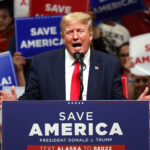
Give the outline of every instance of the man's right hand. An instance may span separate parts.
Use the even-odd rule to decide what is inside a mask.
[[[12,86],[11,89],[11,94],[3,92],[4,91],[0,91],[0,111],[2,108],[2,101],[8,101],[6,100],[11,101],[16,101],[17,100],[17,96],[15,90],[15,86]]]

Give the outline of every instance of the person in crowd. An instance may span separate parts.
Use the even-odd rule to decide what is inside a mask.
[[[25,92],[18,100],[78,100],[80,93],[80,85],[73,82],[71,82],[75,80],[79,83],[79,68],[82,64],[78,64],[82,58],[84,63],[83,80],[84,87],[82,95],[82,100],[123,100],[127,99],[123,96],[121,78],[119,61],[114,57],[98,51],[93,50],[89,47],[93,38],[92,21],[90,15],[80,12],[73,12],[75,13],[70,13],[62,18],[60,25],[61,29],[61,35],[66,48],[49,52],[43,53],[34,57],[32,61],[30,72],[26,87]],[[17,100],[14,85],[11,89],[12,94],[5,93],[2,91],[0,91],[0,104],[4,100]],[[144,92],[140,96],[140,100],[150,99],[150,95],[147,95],[148,91],[147,87]],[[74,55],[78,53],[79,57],[75,58]]]
[[[18,83],[19,86],[23,86],[24,87],[26,83],[26,81],[24,73],[24,66],[26,65],[26,61],[25,58],[20,54],[22,53],[16,52],[15,52],[13,56],[13,60],[15,67],[17,77]]]
[[[106,52],[116,57],[117,55],[117,48],[121,46],[123,43],[128,42],[130,38],[130,34],[128,30],[122,25],[114,21],[110,20],[107,20],[101,23],[97,26],[100,31],[98,32],[100,32],[99,36],[102,40],[104,44]]]
[[[6,51],[11,38],[14,32],[13,19],[11,11],[11,7],[9,1],[5,0],[1,0],[3,1],[0,1],[0,53],[3,52],[5,52]]]
[[[104,52],[105,53],[109,53],[106,51],[106,47],[101,35],[100,36],[100,31],[98,27],[96,27],[98,26],[93,23],[93,38],[91,46],[93,49]],[[89,11],[88,13],[91,17],[93,21],[95,17],[96,17],[94,12],[93,11]]]
[[[16,72],[18,82],[18,86],[23,86],[23,87],[25,86],[28,75],[29,68],[31,63],[31,60],[29,59],[24,59],[26,58],[22,56],[21,53],[17,52],[16,51],[16,40],[15,33],[12,37],[8,46],[7,51],[10,51],[11,55],[12,53],[13,59],[13,60]],[[29,6],[30,0],[13,0],[12,4],[14,7],[14,18],[19,17],[29,17]]]
[[[106,51],[106,46],[101,35],[100,36],[100,31],[98,27],[94,25],[93,26],[93,38],[92,45],[95,50],[101,51],[108,54],[108,51]]]
[[[122,67],[123,71],[122,69],[122,74],[124,74],[128,75],[129,71],[129,68],[134,66],[133,65],[132,63],[131,66],[128,67],[127,64],[128,60],[132,58],[129,58],[129,42],[126,42],[124,43],[118,48],[117,53],[117,54],[120,64],[123,68]]]
[[[146,87],[149,87],[150,89],[150,76],[146,75],[148,76],[144,75],[146,76],[134,75],[133,76],[134,81],[133,79],[134,94],[134,99],[137,99],[141,94]],[[150,92],[149,93],[150,95]]]
[[[7,51],[9,51],[11,54],[13,58],[13,61],[16,72],[16,74],[18,82],[18,86],[22,86],[24,87],[26,83],[27,73],[29,69],[30,64],[30,60],[26,60],[21,54],[20,52],[16,52],[16,40],[15,35],[13,35],[11,40],[8,46]]]
[[[117,53],[118,58],[121,66],[122,67],[121,70],[122,77],[125,77],[126,78],[128,82],[127,81],[128,86],[127,84],[128,88],[127,86],[128,92],[128,99],[134,100],[132,99],[134,99],[134,95],[133,82],[133,77],[130,71],[130,68],[133,67],[134,67],[134,63],[131,61],[132,59],[133,58],[129,57],[129,42],[126,42],[124,43],[118,48]],[[124,86],[126,86],[125,84]]]
[[[16,52],[16,47],[15,40],[16,40],[15,36],[13,36],[9,44],[7,51],[9,51],[13,57],[13,61],[15,68],[17,77],[18,83],[19,86],[23,86],[23,87],[25,86],[28,75],[29,67],[30,69],[31,59],[24,59],[26,58],[22,56],[20,52]]]
[[[6,51],[12,36],[13,36],[14,30],[13,21],[12,10],[11,6],[12,6],[10,1],[5,0],[1,0],[0,3],[0,53],[4,52]],[[0,150],[1,150],[1,146],[2,134],[2,118],[1,118],[0,119]],[[0,117],[1,117],[1,112],[0,110]]]

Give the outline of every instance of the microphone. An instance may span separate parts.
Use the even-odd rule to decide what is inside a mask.
[[[75,59],[81,63],[83,63],[84,53],[76,52],[75,51],[74,55],[73,55]]]

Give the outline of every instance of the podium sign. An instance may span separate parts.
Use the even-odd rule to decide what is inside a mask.
[[[83,102],[79,101],[74,102],[58,101],[29,101],[11,102],[5,101],[7,102],[3,102],[3,111],[2,115],[3,123],[3,137],[2,141],[3,146],[3,150],[12,150],[12,148],[16,150],[143,150],[148,150],[149,148],[148,112],[148,102],[126,101],[87,101]]]

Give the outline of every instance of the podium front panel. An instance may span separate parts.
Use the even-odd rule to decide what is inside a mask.
[[[2,112],[3,120],[3,137],[2,142],[3,146],[3,150],[13,150],[11,149],[20,150],[149,150],[149,128],[148,130],[149,123],[148,106],[148,102],[144,101],[72,101],[25,101],[13,102],[7,101],[3,103],[3,114]]]

